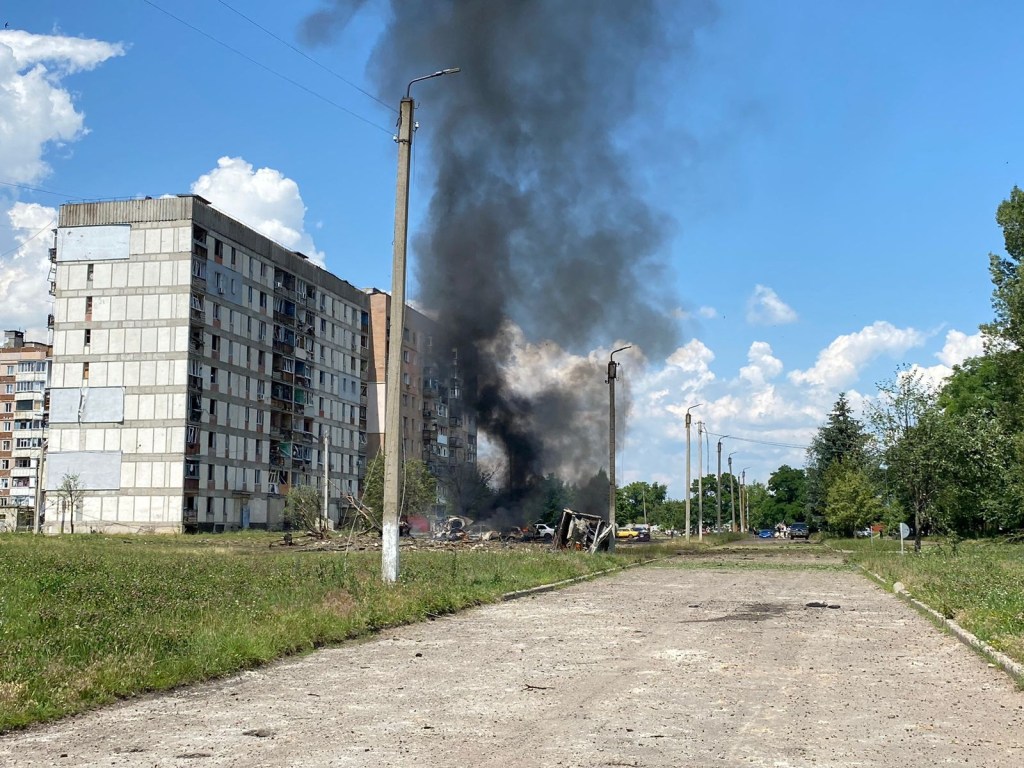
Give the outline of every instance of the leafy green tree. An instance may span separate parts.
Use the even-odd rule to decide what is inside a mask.
[[[767,528],[773,528],[779,523],[785,521],[782,509],[776,504],[768,487],[763,483],[754,481],[745,488],[749,504],[748,528],[759,530]]]
[[[771,517],[775,518],[776,522],[789,522],[805,520],[807,487],[806,474],[804,470],[782,465],[770,476],[767,485],[772,510]]]
[[[652,524],[656,524],[663,530],[685,531],[685,503],[680,500],[666,500],[658,509],[653,517],[649,516],[649,520]]]
[[[915,551],[920,551],[921,528],[934,522],[935,505],[950,479],[950,445],[953,437],[947,428],[949,423],[937,406],[937,391],[925,381],[920,370],[904,368],[897,372],[896,378],[878,384],[879,398],[870,410],[869,416],[883,451],[887,488],[896,495],[898,502],[914,514]]]
[[[540,521],[553,525],[559,520],[564,509],[573,507],[575,489],[553,473],[549,473],[546,477],[541,478],[522,503],[522,508],[528,521]],[[607,505],[607,496],[604,503]]]
[[[65,514],[69,521],[71,534],[75,533],[74,523],[76,513],[84,501],[85,490],[82,486],[79,474],[64,474],[56,490],[56,494],[59,501],[60,508],[59,529],[60,534],[64,534]]]
[[[854,417],[845,393],[841,393],[825,423],[818,431],[807,451],[806,489],[807,507],[811,516],[819,516],[823,513],[827,495],[829,471],[834,464],[842,464],[849,467],[866,467],[868,462],[868,446],[870,438],[862,423]]]
[[[437,481],[423,461],[416,459],[408,459],[402,463],[402,477],[399,484],[399,516],[423,514],[437,502]],[[367,468],[362,499],[363,504],[372,511],[378,523],[382,519],[384,488],[384,453],[380,451]]]
[[[862,528],[882,518],[884,509],[873,482],[864,468],[836,461],[828,470],[827,492],[824,513],[829,529],[841,535],[851,536],[854,531]]]
[[[327,538],[327,520],[322,511],[322,494],[315,487],[295,485],[291,487],[285,499],[284,522],[286,529],[299,529],[319,538]]]
[[[617,521],[622,523],[650,521],[656,517],[658,509],[665,502],[667,495],[667,486],[659,483],[650,483],[642,481],[636,481],[618,489],[616,513]]]

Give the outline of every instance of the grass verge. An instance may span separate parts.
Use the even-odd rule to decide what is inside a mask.
[[[848,560],[861,565],[891,583],[899,581],[916,597],[1018,663],[1024,663],[1024,546],[990,541],[967,541],[954,546],[940,540],[931,541],[918,555],[909,548],[901,557],[897,541],[844,541],[835,544],[845,550]]]
[[[253,535],[206,537],[131,537],[84,536],[49,538],[16,534],[0,536],[0,731],[56,718],[125,697],[233,673],[277,658],[358,637],[383,629],[497,600],[505,593],[636,563],[668,553],[661,546],[620,550],[614,555],[558,554],[539,547],[402,551],[400,582],[389,586],[380,581],[380,552],[305,552],[267,547],[272,537]]]

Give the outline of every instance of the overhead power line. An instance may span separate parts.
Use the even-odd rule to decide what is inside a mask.
[[[208,33],[163,8],[150,0],[142,1],[181,24],[241,57],[258,67],[358,120],[390,136],[394,132],[322,95],[299,82],[277,71]]]
[[[32,191],[52,195],[69,199],[86,199],[84,197],[63,192],[56,191],[15,182],[0,180],[0,185]]]
[[[20,250],[51,228],[56,223],[56,219],[51,219],[42,229],[38,230],[35,234],[16,247],[8,250],[0,254],[0,259]]]
[[[734,434],[725,435],[711,432],[707,429],[707,434],[721,438],[727,438],[734,440],[755,444],[794,449],[806,450],[809,446],[778,442],[739,437]]]
[[[392,106],[379,98],[307,54],[303,51],[277,35],[223,0],[217,0],[223,6],[239,16],[271,37],[342,82],[348,85],[392,112],[397,114],[397,110]]]

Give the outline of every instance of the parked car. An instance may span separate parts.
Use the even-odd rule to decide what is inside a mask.
[[[638,538],[639,534],[632,526],[624,526],[622,527],[617,527],[616,534],[616,539],[627,540],[634,540]]]
[[[809,527],[807,523],[803,522],[792,522],[789,527],[789,537],[792,539],[804,539],[805,541],[809,541]]]
[[[873,534],[872,529],[869,527],[863,529],[857,530],[854,534],[855,538],[871,538]]]
[[[533,528],[534,535],[545,540],[549,540],[554,537],[555,531],[551,526],[541,522],[539,522],[534,524]]]
[[[775,533],[773,529],[762,529],[757,532],[757,538],[770,539],[774,538]]]

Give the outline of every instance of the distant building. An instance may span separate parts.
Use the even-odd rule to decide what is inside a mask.
[[[42,456],[46,421],[46,394],[51,346],[40,342],[26,341],[21,331],[5,331],[0,354],[0,532],[32,527],[37,499],[37,482],[41,468],[39,464]]]
[[[401,411],[403,459],[414,458],[423,460],[439,482],[438,489],[439,514],[445,506],[453,477],[464,467],[475,465],[477,447],[475,418],[464,405],[464,384],[459,371],[457,350],[445,349],[438,341],[438,329],[435,321],[413,308],[407,308],[402,338],[402,382]],[[390,295],[375,289],[368,292],[371,332],[367,371],[367,455],[370,460],[388,447],[384,438],[386,362],[391,336],[388,320],[391,301]]]
[[[329,439],[330,517],[342,516],[345,494],[357,495],[365,459],[365,391],[363,387],[369,331],[368,296],[346,282],[221,213],[197,195],[166,198],[62,205],[55,249],[53,355],[45,483],[51,497],[64,478],[76,474],[85,493],[79,509],[69,510],[79,531],[141,532],[214,531],[281,526],[287,491],[295,484],[323,487],[326,435]],[[56,516],[48,515],[48,530],[54,530]]]

